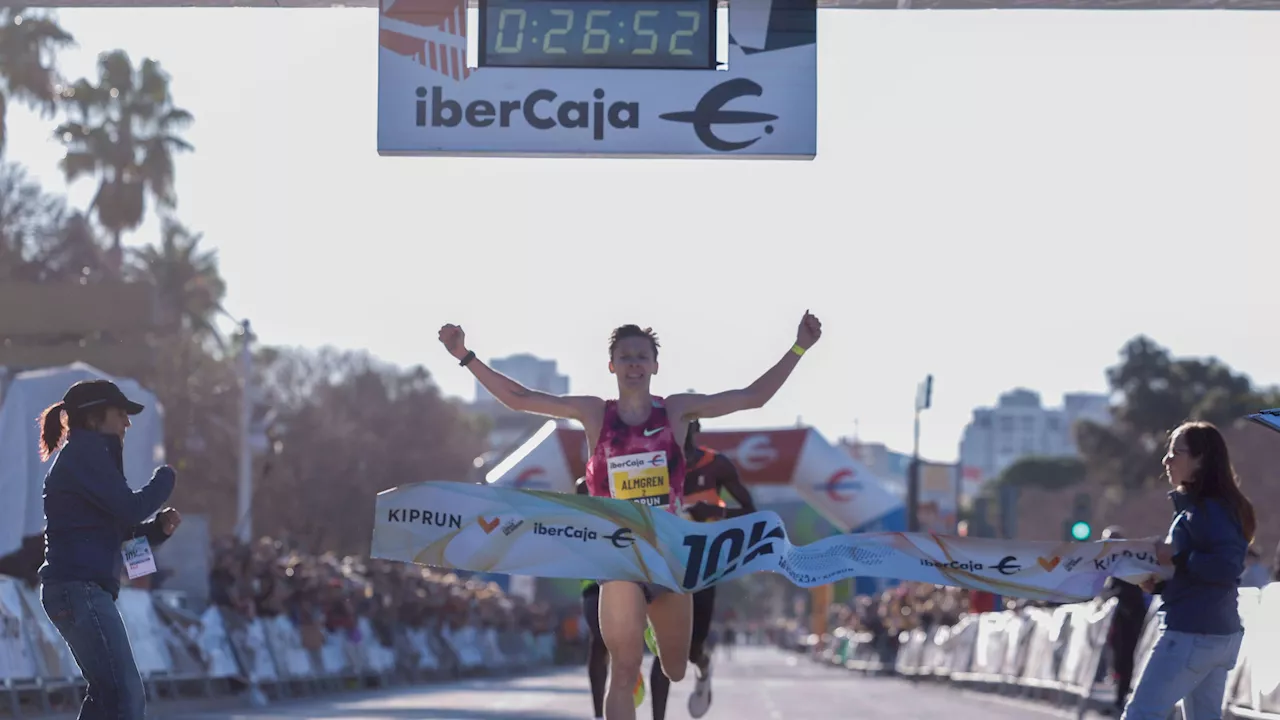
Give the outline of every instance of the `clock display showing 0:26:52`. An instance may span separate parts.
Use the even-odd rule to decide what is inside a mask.
[[[714,69],[714,5],[706,0],[488,0],[483,9],[483,65],[513,67],[561,67]]]

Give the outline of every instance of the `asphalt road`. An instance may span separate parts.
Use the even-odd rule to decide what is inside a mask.
[[[823,666],[777,649],[739,647],[731,659],[718,655],[713,670],[714,702],[706,720],[811,720],[817,718],[909,720],[1037,720],[1074,717],[1070,714],[1028,701],[1001,698],[930,683],[916,683],[894,678],[868,678],[840,669]],[[158,705],[151,708],[149,717],[177,720],[222,720],[234,718],[265,720],[308,718],[345,720],[588,720],[592,717],[589,687],[584,668],[574,668],[515,678],[473,680],[279,703],[261,708],[179,710]],[[691,678],[674,687],[667,715],[670,720],[688,719],[686,704],[692,685]],[[652,718],[647,699],[637,716],[642,720]]]

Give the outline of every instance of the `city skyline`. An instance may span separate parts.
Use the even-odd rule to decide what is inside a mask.
[[[1079,455],[1074,433],[1075,425],[1083,420],[1108,425],[1111,420],[1109,397],[1105,394],[1091,393],[1064,393],[1061,405],[1047,405],[1039,393],[1031,389],[1020,387],[1011,389],[1001,394],[994,405],[974,408],[972,421],[965,426],[960,442],[960,461],[964,466],[978,471],[977,482],[984,482],[994,479],[1019,460],[1028,457],[1075,457]]]
[[[751,162],[380,158],[375,151],[376,10],[185,9],[63,10],[58,15],[81,47],[58,55],[67,78],[93,75],[97,52],[125,47],[133,58],[155,57],[171,75],[175,102],[197,118],[187,135],[196,150],[175,159],[179,217],[218,252],[230,313],[250,319],[264,344],[364,348],[390,363],[425,365],[447,396],[473,400],[473,380],[434,339],[442,323],[462,324],[471,347],[485,359],[525,352],[556,359],[577,393],[613,393],[605,349],[610,329],[631,322],[654,327],[664,342],[655,392],[716,391],[747,385],[785,353],[806,307],[823,319],[825,335],[767,408],[709,422],[708,427],[790,427],[799,419],[833,441],[859,432],[897,448],[910,448],[915,387],[926,374],[935,375],[934,406],[923,415],[922,455],[953,462],[970,413],[1011,387],[1035,387],[1049,403],[1067,392],[1107,392],[1105,372],[1129,339],[1143,332],[1179,356],[1217,356],[1264,385],[1280,381],[1274,342],[1261,332],[1280,311],[1266,268],[1280,266],[1271,202],[1280,182],[1268,169],[1280,161],[1280,100],[1269,93],[1280,58],[1275,15],[1216,13],[822,13],[819,156],[807,163]],[[54,120],[11,106],[7,155],[80,209],[88,206],[94,184],[62,182]],[[1165,301],[1193,272],[1230,280],[1233,291],[1198,294],[1194,303]],[[150,243],[159,233],[152,211],[126,244]],[[280,37],[299,38],[281,60]]]

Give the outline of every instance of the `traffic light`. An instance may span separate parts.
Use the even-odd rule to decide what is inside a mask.
[[[1092,537],[1091,516],[1091,497],[1086,493],[1079,493],[1075,496],[1072,514],[1065,524],[1066,536],[1068,540],[1081,541],[1087,541]]]

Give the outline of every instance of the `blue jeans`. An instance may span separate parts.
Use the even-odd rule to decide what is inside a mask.
[[[80,720],[144,720],[146,695],[122,618],[111,595],[95,583],[84,582],[44,583],[41,588],[42,605],[54,625],[67,643],[88,685],[86,696],[78,716]]]
[[[1164,630],[1156,642],[1123,716],[1123,720],[1167,720],[1178,702],[1182,701],[1185,720],[1220,720],[1229,672],[1237,662],[1243,634],[1218,635],[1194,634]]]

